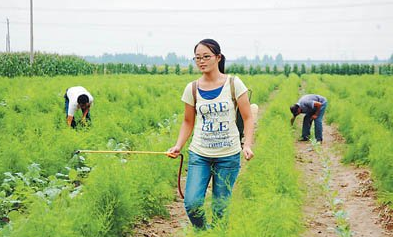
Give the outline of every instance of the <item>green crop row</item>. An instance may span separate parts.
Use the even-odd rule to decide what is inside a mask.
[[[30,53],[0,53],[0,76],[8,77],[29,76],[48,76],[50,77],[62,75],[71,75],[75,76],[79,75],[102,74],[106,75],[109,74],[166,74],[173,73],[178,75],[183,74],[193,74],[193,68],[192,64],[188,69],[181,68],[178,64],[174,67],[170,67],[167,64],[160,66],[153,65],[151,68],[144,64],[140,65],[129,63],[112,63],[98,64],[90,63],[80,57],[72,55],[62,55],[41,53],[38,52],[34,54],[33,64],[30,65]]]
[[[10,218],[10,223],[0,227],[0,235],[9,237],[42,236],[130,236],[135,224],[156,215],[168,216],[165,205],[175,198],[176,176],[179,161],[160,156],[145,155],[131,156],[93,154],[73,156],[73,151],[80,149],[105,150],[122,149],[164,151],[176,141],[184,107],[180,99],[184,86],[196,76],[105,75],[97,76],[89,76],[44,78],[40,77],[24,78],[0,78],[0,177],[3,181],[0,190],[0,201],[1,215],[9,211],[9,215],[0,218]],[[219,227],[199,234],[209,236],[299,236],[303,228],[302,219],[302,194],[299,187],[298,175],[294,167],[294,134],[289,122],[290,117],[289,106],[298,99],[299,78],[293,74],[288,77],[283,76],[240,76],[246,85],[253,91],[252,102],[260,104],[268,101],[272,91],[278,88],[278,93],[270,102],[259,123],[254,146],[255,158],[244,166],[235,188],[229,211],[229,224],[227,228]],[[308,90],[326,96],[330,102],[326,117],[329,122],[336,122],[349,144],[346,160],[370,164],[382,200],[392,203],[393,155],[392,134],[351,98],[360,98],[357,93],[353,93],[355,80],[351,78],[352,90],[347,91],[345,99],[334,86],[345,79],[337,80],[327,75],[303,75]],[[95,99],[91,112],[92,125],[74,130],[66,127],[63,96],[67,87],[81,85],[90,91]],[[389,89],[382,89],[385,84],[383,77],[362,78],[379,83],[360,88],[370,87],[366,100],[371,96],[379,101],[385,96]],[[75,166],[75,161],[82,162],[84,166]]]
[[[353,77],[331,76],[325,75],[322,80],[328,85],[329,89],[339,95],[340,99],[346,99],[373,117],[378,122],[382,124],[386,127],[391,130],[393,129],[393,110],[389,101],[393,101],[393,82],[392,77],[387,76],[367,75]]]
[[[1,87],[0,92],[0,179],[6,171],[24,172],[29,163],[34,162],[41,165],[45,173],[52,174],[57,172],[59,168],[64,166],[72,151],[79,149],[101,149],[105,148],[107,141],[112,138],[122,143],[127,137],[132,148],[136,147],[140,135],[150,129],[158,129],[169,124],[173,117],[182,112],[183,108],[179,93],[191,78],[174,76],[170,78],[155,76],[142,76],[131,75],[127,76],[98,76],[58,77],[52,80],[44,78],[0,78]],[[81,128],[77,131],[70,129],[66,126],[63,97],[67,88],[76,85],[81,85],[88,89],[95,99],[91,112],[92,126],[86,129]],[[80,120],[81,112],[76,114],[76,120]]]
[[[83,59],[79,57],[71,55],[63,55],[39,53],[34,53],[34,61],[32,67],[30,64],[30,55],[27,53],[0,53],[0,76],[10,77],[25,76],[48,76],[67,75],[71,75],[92,74],[94,66]]]
[[[63,55],[42,53],[38,52],[34,54],[34,62],[32,66],[30,64],[30,54],[25,51],[20,53],[0,53],[0,76],[10,77],[23,76],[46,76],[69,75],[108,74],[168,74],[173,73],[178,75],[183,74],[194,74],[195,69],[193,64],[189,64],[187,68],[181,68],[179,64],[170,67],[168,64],[160,65],[153,65],[149,66],[145,64],[138,65],[131,63],[90,63],[80,57],[72,55]],[[232,74],[252,75],[269,74],[277,75],[284,74],[287,76],[291,73],[299,75],[310,73],[331,74],[351,75],[376,74],[376,66],[367,64],[325,64],[313,65],[309,68],[304,64],[299,65],[297,64],[280,66],[276,65],[254,65],[246,66],[242,64],[231,63],[226,69],[226,72]],[[378,65],[378,73],[382,75],[393,75],[393,64]]]
[[[123,236],[131,234],[135,224],[155,215],[168,216],[168,213],[164,206],[175,198],[174,188],[176,184],[176,174],[179,160],[172,160],[165,156],[139,155],[120,156],[95,154],[83,155],[87,165],[93,168],[86,178],[76,178],[80,183],[78,189],[66,186],[58,191],[59,193],[50,199],[45,188],[40,195],[31,192],[25,195],[22,204],[25,208],[9,215],[11,222],[0,231],[3,236],[27,236],[89,236],[93,237],[102,236]],[[170,130],[163,129],[159,132],[153,132],[149,135],[141,136],[137,148],[142,150],[155,149],[161,151],[170,146],[175,137],[170,134]],[[18,191],[21,187],[26,190],[26,186],[16,185]],[[172,129],[178,129],[177,125]],[[71,180],[71,171],[69,175]]]
[[[242,75],[240,77],[245,84],[251,91],[251,103],[261,104],[268,101],[270,93],[274,90],[278,88],[278,87],[286,78],[285,76],[281,75],[277,76],[267,75],[256,75],[252,76],[248,75]]]
[[[393,64],[386,64],[384,65],[380,65],[379,68],[379,74],[382,75],[393,75]]]
[[[0,189],[0,206],[1,222],[12,221],[2,231],[2,236],[52,236],[55,232],[57,236],[118,236],[123,232],[132,229],[133,224],[139,220],[157,214],[166,215],[164,204],[174,197],[173,188],[176,182],[177,161],[155,156],[129,157],[131,162],[123,163],[118,157],[98,155],[85,156],[87,170],[91,169],[87,179],[82,177],[75,178],[78,167],[70,166],[74,151],[79,149],[108,150],[115,149],[110,143],[123,144],[124,149],[165,151],[175,140],[177,134],[170,132],[177,129],[183,108],[179,93],[190,79],[186,77],[128,76],[83,76],[79,77],[58,77],[51,80],[44,78],[0,78],[1,87],[0,92],[0,175],[3,182]],[[82,85],[90,91],[95,99],[91,112],[92,125],[87,128],[70,129],[66,126],[63,95],[69,86]],[[39,164],[40,169],[36,168],[33,173],[30,168],[32,163]],[[82,186],[82,195],[72,196],[80,190]],[[83,173],[84,169],[79,169],[78,176]],[[78,112],[77,120],[81,117]]]
[[[169,215],[163,205],[174,199],[175,194],[176,176],[179,160],[173,160],[163,156],[132,156],[124,157],[100,155],[81,155],[79,160],[85,160],[85,166],[80,168],[72,166],[73,151],[80,149],[105,150],[121,149],[164,151],[175,141],[183,107],[180,97],[183,89],[191,78],[187,77],[129,76],[81,76],[77,77],[57,77],[52,80],[45,78],[0,78],[1,84],[5,86],[0,89],[0,115],[0,166],[1,176],[4,180],[0,190],[0,204],[2,221],[9,219],[10,223],[1,230],[1,236],[120,236],[131,232],[134,224],[153,215]],[[87,88],[95,98],[91,111],[92,125],[87,128],[70,129],[66,127],[63,96],[67,87],[81,85]],[[33,162],[39,164],[40,169],[31,170],[30,166]],[[82,173],[90,170],[87,176]]]
[[[229,209],[229,226],[219,226],[204,233],[198,233],[198,236],[270,236],[283,237],[298,236],[303,229],[302,220],[302,197],[298,181],[298,173],[295,168],[295,153],[293,132],[289,120],[290,116],[289,107],[298,97],[299,78],[292,74],[289,79],[285,78],[278,88],[278,92],[274,99],[269,102],[267,109],[262,118],[259,122],[253,148],[255,156],[249,163],[245,163],[235,188]]]
[[[126,76],[91,76],[44,78],[0,78],[1,86],[0,91],[0,168],[1,176],[4,180],[0,193],[0,199],[3,218],[10,219],[10,223],[0,230],[2,236],[118,236],[130,234],[135,223],[155,215],[168,216],[164,205],[175,198],[176,174],[179,160],[172,160],[162,156],[142,155],[138,156],[80,155],[77,160],[85,162],[83,167],[75,167],[72,161],[77,158],[71,154],[77,149],[107,150],[121,149],[164,151],[174,143],[176,139],[184,108],[180,98],[186,84],[194,78],[173,76]],[[64,108],[64,93],[67,87],[81,85],[87,88],[95,98],[91,111],[92,125],[87,128],[70,129],[66,126]],[[250,77],[244,78],[254,92],[261,95],[253,97],[259,101],[266,101],[269,94],[280,82],[282,78],[265,78]],[[265,86],[257,88],[257,81]]]
[[[325,75],[322,76],[312,75],[302,77],[307,81],[307,90],[326,96],[329,101],[329,107],[326,113],[327,121],[337,123],[340,131],[345,138],[348,145],[344,158],[344,162],[353,162],[359,165],[369,165],[371,169],[373,178],[379,194],[381,201],[389,204],[393,203],[393,134],[391,130],[387,130],[385,126],[372,117],[367,109],[367,105],[370,98],[369,96],[357,96],[357,87],[348,88],[351,92],[344,96],[337,90],[330,90],[335,81],[337,83],[348,78],[333,79],[332,77]],[[368,89],[373,91],[378,90],[382,90],[387,84],[374,83],[379,80],[384,80],[384,78],[364,77],[362,81],[370,86]],[[354,102],[352,95],[361,101]],[[387,109],[391,112],[392,108]],[[383,102],[388,104],[388,101]]]

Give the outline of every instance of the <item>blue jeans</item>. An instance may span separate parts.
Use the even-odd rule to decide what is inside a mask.
[[[322,120],[328,103],[326,100],[326,102],[322,104],[319,115],[318,116],[314,121],[315,125],[315,137],[317,141],[322,141],[323,139],[322,133],[323,131],[322,124]],[[312,123],[313,120],[311,118],[313,114],[309,113],[310,114],[306,114],[303,121],[302,136],[304,138],[309,138],[310,134],[310,130]]]
[[[194,227],[201,229],[206,229],[207,226],[205,214],[203,207],[206,192],[211,176],[213,179],[213,198],[212,202],[213,218],[213,225],[224,216],[226,208],[232,193],[232,189],[240,169],[240,153],[225,157],[215,158],[203,157],[189,150],[189,160],[184,203],[187,214]]]

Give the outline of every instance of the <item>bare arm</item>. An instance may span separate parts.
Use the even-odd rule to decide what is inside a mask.
[[[70,126],[71,126],[72,120],[73,120],[73,116],[68,115],[67,118],[67,125]]]
[[[239,109],[243,119],[244,125],[244,133],[245,139],[243,147],[243,151],[244,155],[247,160],[250,160],[254,155],[251,149],[251,147],[253,139],[253,135],[254,125],[250,106],[250,102],[249,102],[247,93],[243,93],[238,99],[237,102]]]
[[[86,109],[85,108],[84,112],[82,116],[82,120],[83,120],[87,117],[86,116],[90,109],[90,104],[87,104]]]
[[[194,107],[186,103],[185,104],[185,112],[184,119],[181,126],[178,138],[176,143],[173,147],[169,149],[168,153],[171,153],[170,157],[174,157],[173,158],[177,157],[180,153],[180,151],[190,136],[193,130],[195,121],[195,111]]]

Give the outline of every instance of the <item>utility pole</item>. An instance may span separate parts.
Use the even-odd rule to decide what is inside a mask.
[[[34,59],[34,55],[33,38],[33,0],[30,0],[30,64],[32,67]]]
[[[6,44],[6,52],[9,53],[10,53],[10,40],[9,25],[9,20],[7,17],[7,29]]]

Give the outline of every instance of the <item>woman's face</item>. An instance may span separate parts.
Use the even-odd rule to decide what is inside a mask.
[[[214,54],[207,46],[200,44],[196,47],[194,60],[199,69],[202,73],[208,73],[218,69],[218,63],[221,59],[220,55],[214,55]]]

